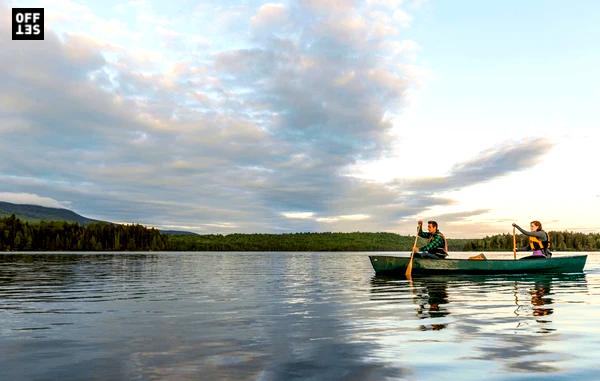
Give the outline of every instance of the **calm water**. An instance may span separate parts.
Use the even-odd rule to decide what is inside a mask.
[[[584,274],[537,276],[485,276],[435,277],[407,280],[374,276],[366,253],[189,253],[75,254],[0,254],[0,380],[373,380],[396,379],[419,380],[567,380],[600,379],[600,254],[590,254]]]

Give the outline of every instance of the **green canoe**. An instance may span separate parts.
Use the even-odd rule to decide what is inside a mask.
[[[568,256],[546,259],[524,260],[479,260],[457,259],[443,259],[439,260],[415,258],[413,262],[412,274],[500,274],[555,273],[573,273],[582,272],[588,255],[578,255],[576,256]],[[394,273],[405,273],[410,257],[382,256],[369,256],[372,266],[377,274]]]

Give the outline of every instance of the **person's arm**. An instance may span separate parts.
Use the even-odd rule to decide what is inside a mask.
[[[519,226],[515,224],[512,225],[517,228],[521,233],[527,236],[537,237],[538,238],[543,241],[547,240],[547,234],[543,231],[534,231],[536,232],[527,231],[523,229]]]
[[[418,236],[427,239],[431,237],[431,233],[427,232],[423,232],[422,227],[422,225],[419,225],[418,232]]]
[[[423,246],[418,250],[421,252],[425,252],[435,248],[442,247],[443,247],[444,244],[443,239],[440,234],[437,234],[429,243]]]

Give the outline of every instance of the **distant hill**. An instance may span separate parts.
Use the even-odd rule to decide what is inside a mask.
[[[0,217],[10,216],[10,215],[15,214],[19,219],[31,222],[48,221],[60,221],[75,222],[84,225],[96,222],[106,222],[88,218],[80,215],[70,210],[62,208],[54,208],[37,205],[21,204],[16,204],[0,201]]]
[[[67,209],[46,207],[38,205],[22,204],[17,204],[0,201],[0,218],[9,216],[13,214],[22,221],[34,222],[47,221],[64,221],[74,223],[78,223],[81,225],[87,225],[91,223],[113,223],[111,222],[92,219],[80,215],[73,211]],[[186,231],[170,230],[159,230],[161,234],[172,235],[198,235],[195,233]]]

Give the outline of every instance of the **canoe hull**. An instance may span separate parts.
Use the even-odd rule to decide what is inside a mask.
[[[438,260],[415,258],[413,262],[412,274],[518,274],[541,273],[575,273],[582,272],[588,255],[578,255],[552,258],[548,259],[524,260],[483,260],[449,259]],[[408,264],[409,257],[384,256],[369,256],[372,266],[377,274],[404,273]]]

